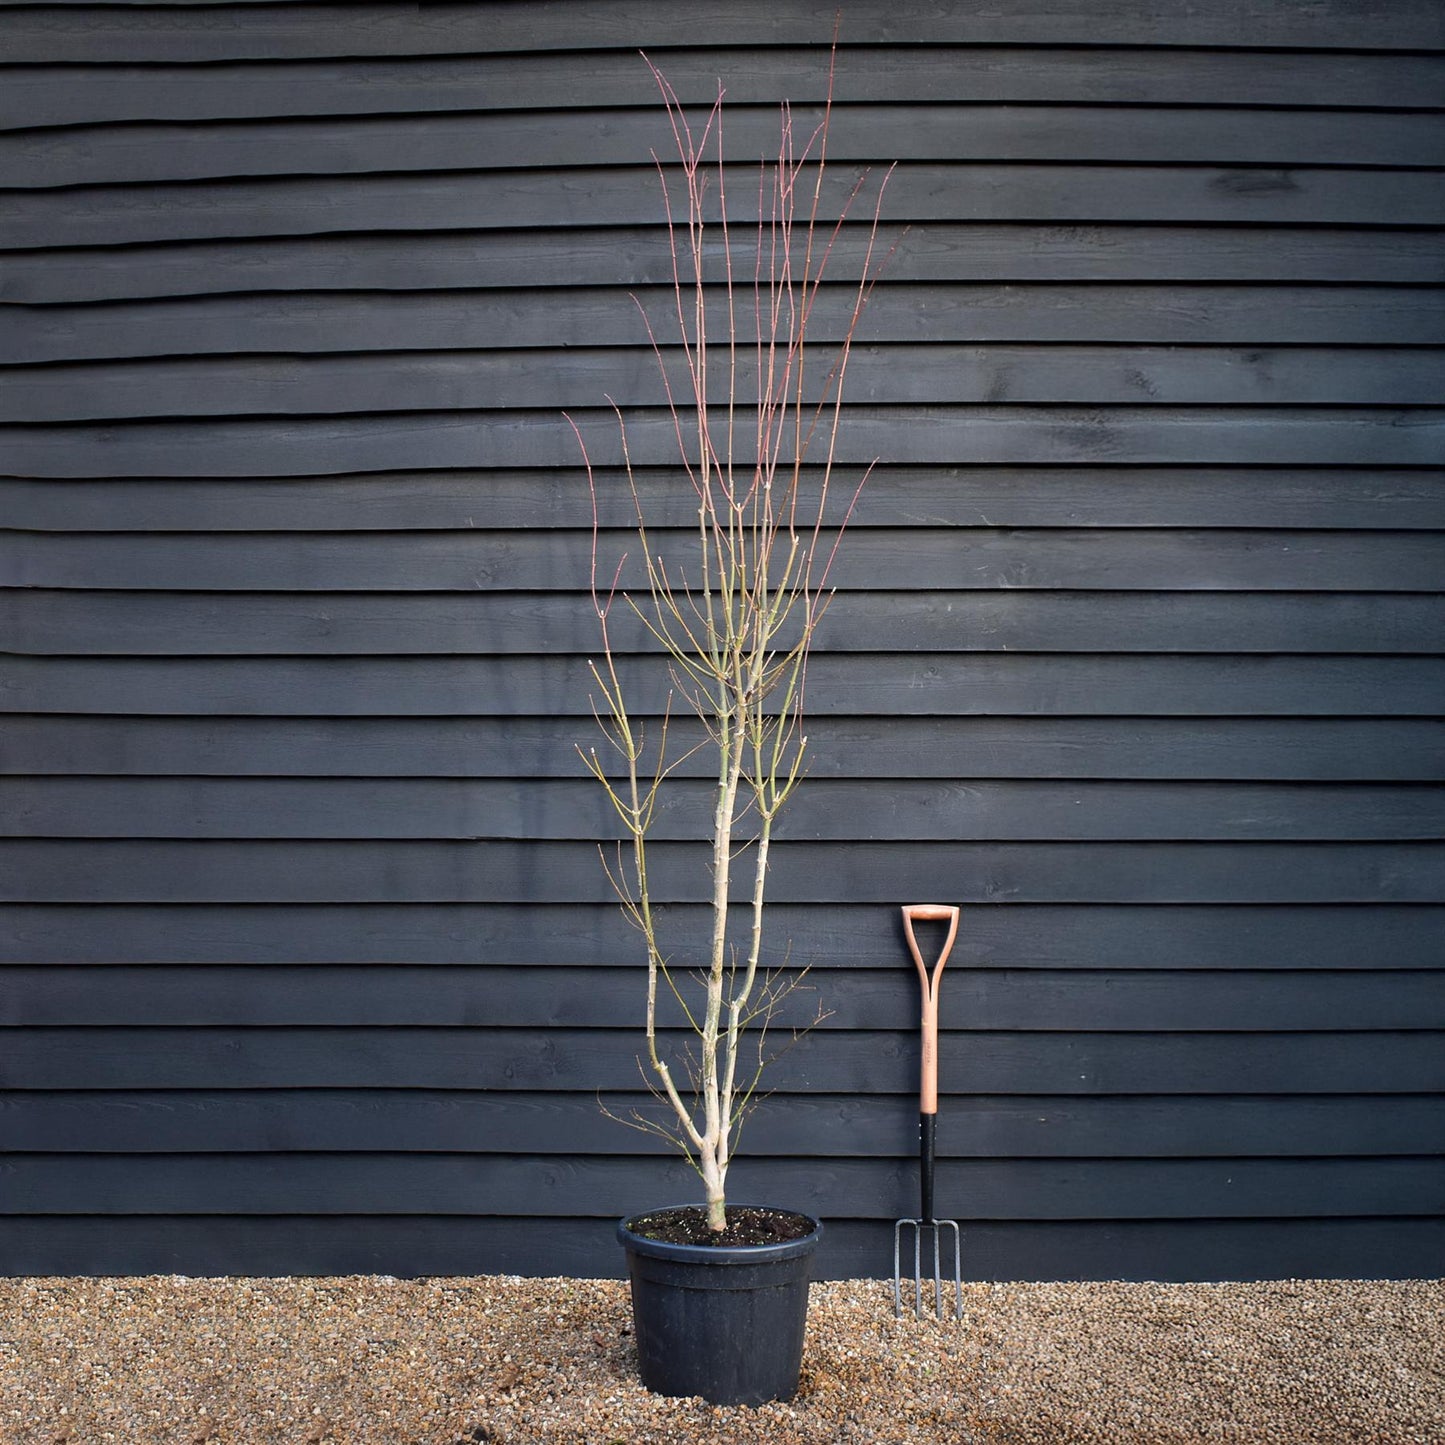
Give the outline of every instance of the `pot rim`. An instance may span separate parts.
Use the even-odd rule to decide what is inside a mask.
[[[670,1209],[701,1209],[694,1201],[684,1204],[664,1205],[629,1214],[618,1222],[616,1236],[626,1250],[637,1255],[670,1261],[709,1264],[721,1267],[732,1265],[753,1265],[784,1261],[812,1253],[819,1241],[823,1227],[819,1220],[805,1211],[749,1202],[741,1203],[735,1207],[768,1209],[809,1220],[813,1226],[810,1232],[796,1239],[776,1243],[725,1246],[676,1243],[649,1239],[632,1231],[629,1226],[633,1221]]]

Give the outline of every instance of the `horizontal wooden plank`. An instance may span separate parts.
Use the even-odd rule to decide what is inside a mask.
[[[566,1274],[576,1277],[622,1277],[626,1265],[610,1219],[556,1219],[549,1223],[547,1258],[537,1260],[535,1219],[424,1216],[72,1216],[10,1217],[0,1235],[0,1272],[25,1276],[182,1274],[188,1277],[387,1274],[397,1277],[472,1277],[489,1274]],[[1433,1277],[1445,1244],[1445,1219],[1386,1219],[1153,1221],[975,1222],[969,1225],[963,1270],[969,1280],[1230,1280],[1348,1278],[1412,1280]],[[816,1279],[884,1278],[891,1273],[892,1220],[858,1221],[829,1215],[817,1258]],[[888,1309],[886,1285],[879,1283],[878,1307]]]
[[[0,1087],[12,1089],[436,1088],[584,1092],[637,1090],[641,1031],[375,1028],[22,1029],[8,1037],[0,1066]],[[940,1040],[940,1090],[946,1094],[1039,1095],[1261,1093],[1362,1095],[1437,1092],[1445,1088],[1445,1054],[1437,1032],[1175,1034],[949,1033]],[[917,1096],[917,1028],[904,1032],[816,1031],[799,1042],[769,1071],[769,1082],[781,1093],[895,1094],[903,1107]]]
[[[514,350],[353,356],[196,358],[181,361],[78,363],[8,368],[0,398],[0,422],[32,422],[207,416],[364,414],[423,410],[591,407],[605,393],[624,407],[666,405],[665,381],[656,359],[639,350],[600,348],[546,355]],[[941,405],[982,397],[991,403],[1217,405],[1431,405],[1445,392],[1445,353],[1401,348],[1202,348],[1000,344],[854,347],[850,355],[847,394],[854,401]],[[756,396],[756,370],[745,357],[737,372],[741,396]],[[664,358],[674,375],[682,371],[677,351]]]
[[[0,1234],[0,1272],[24,1276],[181,1274],[188,1277],[387,1274],[400,1278],[559,1273],[585,1278],[622,1276],[626,1265],[610,1219],[557,1219],[549,1222],[547,1258],[536,1258],[536,1221],[530,1217],[346,1216],[172,1216],[11,1216]],[[1445,1219],[1395,1218],[1289,1220],[978,1222],[970,1223],[963,1270],[969,1280],[1231,1280],[1349,1278],[1409,1280],[1434,1277],[1445,1242]],[[817,1258],[816,1279],[884,1278],[891,1273],[892,1220],[860,1221],[829,1215]],[[877,1284],[878,1308],[888,1309],[885,1283]]]
[[[882,454],[909,464],[1019,464],[1098,463],[1111,456],[1123,464],[1438,466],[1445,453],[1445,411],[1430,409],[1094,407],[851,407],[839,431],[835,458],[841,466],[861,469]],[[578,455],[578,440],[559,412],[411,412],[376,418],[214,420],[18,426],[0,428],[0,446],[19,475],[71,477],[284,473],[398,469],[422,463],[462,467],[572,466]],[[634,412],[627,428],[632,455],[643,465],[665,465],[677,461],[675,424],[665,413]],[[614,417],[596,412],[576,417],[587,447],[603,461],[621,454]]]
[[[591,534],[572,531],[473,531],[451,533],[219,534],[0,533],[0,582],[9,587],[200,592],[185,598],[11,597],[18,638],[74,635],[73,653],[95,629],[94,610],[120,608],[112,651],[151,651],[145,639],[180,623],[169,651],[206,651],[238,638],[227,650],[291,651],[283,625],[289,614],[301,638],[331,636],[352,621],[351,643],[335,650],[412,651],[470,650],[592,650],[596,639],[589,606],[575,595],[551,602],[535,593],[584,591],[594,555]],[[909,590],[1084,589],[1105,591],[1433,591],[1440,577],[1441,545],[1435,533],[1211,529],[852,529],[830,576],[836,587],[858,589],[908,585]],[[948,602],[966,609],[941,633],[928,629],[921,607],[904,595],[873,594],[841,602],[845,611],[887,613],[894,638],[907,612],[921,650],[962,634],[988,638],[1003,627],[1034,624],[1048,638],[1070,599],[1038,600],[1018,616],[1014,597]],[[1434,625],[1429,598],[1381,609],[1363,598],[1323,599],[1329,624],[1345,625],[1355,608],[1364,626],[1381,625],[1381,650],[1393,650],[1386,635]],[[636,547],[635,533],[603,534],[597,548],[604,574],[635,590],[645,583],[639,567],[616,569]],[[366,599],[318,596],[314,603],[265,598],[247,611],[210,592],[362,592]],[[686,567],[696,548],[695,535],[653,531],[657,551]],[[857,614],[831,628],[850,651],[882,647]],[[464,593],[457,601],[431,599],[409,616],[402,605],[373,594],[389,591]],[[1309,599],[1259,599],[1257,606],[1297,608],[1293,621],[1307,637]],[[520,603],[501,615],[477,592],[520,590]],[[1100,607],[1123,606],[1120,620],[1137,626],[1138,604],[1125,597],[1102,598]],[[373,633],[367,650],[363,625],[383,626],[390,607],[404,633]],[[644,646],[646,633],[623,624],[618,639],[623,648]],[[1107,610],[1094,618],[1096,644],[1103,645],[1109,632]],[[1015,637],[1002,645],[1040,647]],[[203,608],[188,629],[184,613]]]
[[[523,13],[503,0],[433,5],[373,4],[365,8],[365,23],[347,23],[349,13],[323,4],[245,7],[220,12],[207,6],[65,5],[33,17],[20,10],[8,24],[3,58],[10,62],[190,62],[344,55],[441,55],[588,49],[632,49],[644,35],[651,47],[732,45],[744,34],[754,47],[811,45],[823,69],[827,31],[813,7],[796,0],[739,0],[724,13],[682,17],[663,0],[632,0],[597,8],[556,5]],[[1266,47],[1391,51],[1445,48],[1445,23],[1429,0],[1324,0],[1305,11],[1249,0],[1200,7],[1183,0],[1156,0],[1146,15],[1125,0],[1057,0],[1025,10],[959,11],[911,1],[869,6],[849,14],[845,38],[850,45],[949,44],[1157,45],[1165,34],[1171,45],[1252,49]]]
[[[875,467],[855,506],[854,526],[986,526],[1320,528],[1445,530],[1445,489],[1437,469],[1147,467],[1069,465],[1034,467],[906,467],[884,462]],[[576,526],[580,507],[591,507],[579,467],[550,472],[543,487],[532,470],[382,472],[324,477],[69,479],[0,478],[0,510],[14,528],[43,531],[190,532],[334,531],[342,522],[353,531],[455,530],[476,525],[533,529]],[[692,508],[683,478],[668,469],[640,469],[634,474],[647,514],[665,525],[685,525]],[[600,466],[596,473],[600,519],[605,526],[626,526],[633,520],[617,474]]]
[[[439,1213],[570,1215],[583,1208],[605,1215],[623,1214],[637,1201],[636,1167],[632,1160],[592,1157],[567,1160],[437,1154],[418,1156],[306,1155],[14,1156],[0,1162],[0,1212],[7,1214],[169,1213],[230,1214],[350,1213],[363,1198],[372,1214],[412,1214],[420,1197]],[[939,1160],[939,1201],[959,1200],[967,1219],[1115,1219],[1381,1216],[1429,1214],[1445,1184],[1445,1160],[1378,1158],[1359,1160],[1007,1160]],[[736,1189],[747,1190],[749,1175],[766,1176],[770,1198],[787,1198],[796,1207],[822,1215],[844,1197],[857,1213],[879,1216],[904,1207],[912,1191],[909,1166],[882,1161],[808,1159],[742,1168]],[[663,1198],[685,1198],[698,1187],[687,1163],[677,1160],[659,1169]]]
[[[1429,843],[934,843],[927,849],[904,843],[780,843],[770,856],[771,897],[781,902],[889,902],[920,895],[975,901],[1193,903],[1428,903],[1445,902],[1445,847]],[[608,901],[612,895],[593,843],[579,842],[479,841],[466,842],[392,841],[4,840],[0,842],[0,899],[12,902],[522,902],[537,905]],[[649,851],[649,875],[656,902],[700,902],[711,892],[702,845],[663,842]]]
[[[565,606],[523,623],[521,617],[495,621],[463,604],[456,620],[477,621],[476,649],[512,650],[496,640],[520,623],[530,635],[522,648],[596,647],[595,620],[577,637],[576,614],[592,611],[585,593],[594,564],[623,591],[642,592],[647,585],[635,531],[601,533],[556,529],[499,531],[476,529],[453,532],[241,534],[40,533],[0,531],[0,586],[14,588],[215,592],[364,592],[368,617],[389,604],[374,594],[390,592],[520,592],[534,608],[536,593],[566,592]],[[829,575],[829,584],[844,591],[878,588],[907,592],[1022,590],[1328,592],[1436,592],[1445,576],[1443,534],[1419,532],[1257,529],[933,528],[850,528]],[[650,530],[650,550],[684,580],[699,573],[697,533]],[[907,633],[894,600],[886,595],[857,602],[889,617],[893,638]],[[193,599],[151,599],[152,631],[159,606],[174,614],[193,605]],[[984,636],[995,629],[986,614],[951,624],[954,636],[973,619]],[[625,648],[641,647],[646,631],[623,629],[618,642]],[[345,616],[346,597],[299,604],[312,614],[336,601]],[[395,648],[377,638],[371,650],[413,650],[417,639]],[[1098,650],[1107,648],[1108,622],[1097,620]],[[844,490],[830,507],[840,517],[851,493]],[[916,646],[943,645],[944,638],[923,633]],[[206,629],[213,638],[227,624],[223,613]],[[853,649],[885,648],[887,641],[864,640]],[[822,536],[825,557],[837,538],[831,529]],[[89,608],[112,606],[109,596],[89,599]],[[198,650],[178,636],[174,651]],[[838,633],[853,633],[855,617]],[[1007,615],[1010,599],[995,600]]]
[[[668,149],[670,127],[640,61],[626,108],[414,114],[394,117],[264,119],[253,121],[103,124],[0,133],[0,187],[22,189],[286,176],[436,173],[474,169],[480,157],[492,169],[631,165]],[[912,164],[924,161],[1044,162],[1310,166],[1326,157],[1331,166],[1431,167],[1445,162],[1445,128],[1434,113],[1274,108],[1265,127],[1251,109],[1117,106],[948,104],[912,97],[906,104],[838,102],[832,109],[827,152],[830,163],[888,162],[901,153]],[[723,142],[727,162],[747,166],[778,148],[779,120],[776,105],[734,102],[728,109]],[[822,109],[802,103],[791,114],[799,149],[822,123]]]
[[[812,715],[938,716],[1021,715],[1119,717],[1149,716],[1436,717],[1445,683],[1445,663],[1431,657],[1093,656],[1002,654],[816,654],[809,666],[809,710]],[[395,716],[590,717],[588,677],[582,659],[525,657],[292,659],[284,658],[0,658],[0,712],[167,716]],[[618,665],[639,716],[661,713],[667,686],[648,659],[623,659]]]
[[[942,780],[813,778],[777,821],[775,841],[1267,841],[1429,840],[1445,837],[1445,790],[1433,784],[978,780],[966,776],[967,760],[959,759],[960,776]],[[0,778],[0,836],[81,839],[596,840],[620,836],[621,824],[604,790],[591,779],[277,779],[273,778]],[[685,841],[709,835],[716,785],[700,779],[675,779],[659,795],[652,838]]]
[[[607,1117],[593,1096],[555,1093],[369,1089],[365,1090],[205,1090],[14,1092],[0,1095],[0,1149],[6,1152],[73,1153],[432,1152],[653,1155],[656,1143]],[[1160,1158],[1423,1155],[1445,1151],[1445,1109],[1438,1095],[1379,1096],[999,1097],[961,1096],[945,1100],[935,1147],[942,1158]],[[829,1095],[775,1095],[746,1123],[745,1156],[760,1159],[798,1154],[801,1140],[819,1158],[830,1147],[849,1157],[907,1157],[916,1146],[917,1120],[899,1099]],[[622,1117],[656,1105],[645,1092],[608,1096],[607,1109]]]
[[[545,172],[470,169],[438,175],[318,176],[68,187],[53,191],[13,192],[0,224],[0,248],[17,248],[296,236],[371,230],[437,230],[666,224],[665,206],[656,172],[647,163],[593,170],[556,168]],[[888,184],[885,214],[890,222],[1145,222],[1403,227],[1440,224],[1445,211],[1445,177],[1433,172],[1279,166],[1067,164],[1043,162],[939,162],[920,160],[901,165]],[[757,195],[756,173],[744,166],[729,175],[730,215],[744,230],[757,219],[748,212],[748,194]]]
[[[71,1026],[410,1026],[515,1028],[629,1028],[639,1019],[645,995],[644,969],[559,964],[549,969],[541,987],[534,966],[269,967],[260,975],[252,967],[31,966],[0,970],[0,1026],[24,1028]],[[1445,972],[1360,970],[1356,971],[1003,970],[953,966],[940,997],[940,1026],[946,1029],[1086,1032],[1273,1032],[1429,1029],[1445,1030]],[[906,1031],[916,1023],[917,983],[901,952],[892,968],[833,969],[824,958],[807,973],[779,973],[777,1029],[809,1028],[825,1009],[825,1030],[884,1029]],[[687,1023],[675,1000],[659,1000],[659,1022],[679,1030]],[[679,963],[690,955],[675,932],[667,934]],[[678,987],[695,997],[684,977]]]
[[[810,722],[810,777],[957,778],[962,770],[976,778],[1123,778],[1428,782],[1445,775],[1445,722],[1437,720],[1354,719],[1142,718],[1122,722],[1082,718],[828,718]],[[334,719],[82,717],[13,715],[6,723],[0,774],[275,777],[583,777],[586,769],[574,746],[589,735],[576,719]],[[680,776],[704,777],[705,761],[685,754],[701,732],[673,720]]]
[[[213,62],[203,67],[108,63],[103,66],[35,64],[11,67],[0,86],[0,128],[156,121],[244,120],[274,117],[532,109],[543,94],[548,108],[634,105],[648,98],[651,80],[632,53],[469,54],[463,63],[417,55],[321,60]],[[1445,85],[1445,63],[1431,55],[1311,52],[1277,53],[1177,49],[956,46],[937,44],[882,49],[844,45],[836,54],[836,94],[851,103],[912,98],[921,103],[954,101],[962,95],[977,103],[1304,106],[1434,108]],[[820,101],[824,75],[815,48],[777,48],[746,50],[669,50],[664,63],[669,82],[687,105],[711,103],[721,76],[732,105],[768,103],[788,94],[797,104]]]
[[[149,121],[248,120],[274,117],[532,109],[544,95],[548,110],[634,105],[650,99],[651,79],[630,52],[467,55],[463,63],[416,54],[324,60],[213,62],[205,66],[31,64],[10,68],[0,89],[0,128],[24,128]],[[836,54],[835,95],[849,103],[898,100],[1019,104],[1298,106],[1436,108],[1445,80],[1445,64],[1438,56],[1359,52],[1302,51],[1279,53],[1193,49],[1014,47],[934,44],[883,49],[845,45]],[[821,100],[826,73],[814,48],[670,49],[663,62],[669,82],[686,105],[711,104],[721,77],[731,105],[767,103],[787,94],[799,105]]]
[[[245,292],[473,290],[513,286],[666,285],[672,273],[665,228],[621,226],[589,230],[491,230],[355,234],[46,249],[11,252],[5,262],[5,296],[14,303],[57,304]],[[919,222],[906,229],[886,224],[879,233],[888,283],[1083,282],[1224,282],[1430,284],[1445,280],[1445,262],[1430,232],[1381,228],[1199,226]],[[859,226],[849,225],[835,244],[836,275],[858,274],[867,241]]]
[[[599,966],[636,966],[638,940],[615,903],[577,904],[549,911],[547,929],[538,929],[535,908],[522,902],[491,905],[397,905],[365,904],[0,905],[0,962],[15,964],[243,964],[249,967],[306,964],[513,964],[548,968],[578,958]],[[1387,904],[1247,905],[1059,905],[999,902],[969,907],[952,957],[962,967],[1152,969],[1438,969],[1445,912],[1439,906]],[[905,957],[896,905],[838,903],[823,909],[776,900],[768,908],[773,937],[791,939],[797,958],[817,960],[828,969],[877,966]],[[707,926],[704,906],[661,909],[669,931],[695,934]]]
[[[0,316],[0,352],[8,361],[28,363],[261,352],[323,353],[536,348],[532,363],[545,367],[554,351],[569,347],[627,346],[646,351],[646,330],[626,293],[606,286],[456,293],[425,291],[326,293],[304,296],[244,295],[55,307],[11,307]],[[1269,286],[1103,283],[1091,285],[1040,283],[1013,285],[949,283],[893,286],[875,292],[858,343],[1023,342],[1257,346],[1436,345],[1445,305],[1438,292],[1398,286],[1334,286],[1292,283]],[[813,338],[821,347],[839,335],[832,324],[844,299],[840,287],[819,294]],[[636,292],[657,319],[659,341],[670,345],[666,317],[671,297],[655,287]],[[43,476],[11,457],[10,474]],[[425,466],[465,465],[440,456],[426,459]],[[575,452],[567,451],[558,464],[575,464]],[[276,476],[297,475],[295,467],[273,471]],[[240,475],[265,474],[259,465]]]

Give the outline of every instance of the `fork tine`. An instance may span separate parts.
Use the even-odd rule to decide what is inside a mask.
[[[921,1314],[922,1308],[922,1256],[921,1252],[923,1232],[925,1227],[925,1221],[919,1219],[915,1234],[914,1262],[915,1294],[915,1314]]]
[[[935,1305],[935,1316],[942,1318],[942,1296],[941,1263],[940,1256],[942,1227],[939,1221],[933,1220],[933,1250]]]
[[[905,1228],[913,1230],[914,1296],[914,1314],[921,1318],[924,1312],[924,1231],[931,1231],[932,1241],[934,1300],[933,1311],[936,1318],[945,1319],[945,1273],[951,1273],[953,1284],[953,1318],[963,1319],[963,1300],[960,1226],[953,1220],[898,1219],[894,1226],[894,1261],[893,1292],[895,1317],[902,1315],[902,1280],[903,1254],[902,1235]],[[943,1232],[950,1231],[949,1243],[945,1244]]]
[[[894,1225],[893,1284],[894,1314],[896,1318],[901,1315],[901,1233],[906,1221],[899,1219]]]
[[[963,1317],[962,1298],[961,1243],[959,1227],[955,1220],[936,1221],[936,1238],[940,1237],[945,1229],[951,1231],[952,1268],[954,1287],[954,1297],[953,1316],[960,1321]],[[937,1286],[936,1313],[939,1318],[944,1316],[942,1297],[943,1282],[942,1278],[943,1272],[940,1267],[936,1273]]]

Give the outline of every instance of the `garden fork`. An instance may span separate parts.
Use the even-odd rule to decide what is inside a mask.
[[[936,1317],[943,1317],[943,1236],[950,1234],[955,1301],[954,1317],[961,1320],[963,1312],[960,1235],[957,1221],[935,1219],[933,1201],[935,1132],[937,1109],[937,1066],[938,996],[941,974],[956,937],[960,910],[956,905],[905,905],[902,910],[907,943],[922,986],[920,1101],[920,1213],[918,1219],[900,1219],[895,1222],[893,1287],[895,1316],[902,1313],[902,1245],[904,1229],[913,1229],[915,1313],[923,1314],[923,1267],[925,1234],[931,1238],[934,1286],[934,1310]],[[914,922],[939,921],[949,924],[946,940],[931,974],[921,955],[914,931]]]

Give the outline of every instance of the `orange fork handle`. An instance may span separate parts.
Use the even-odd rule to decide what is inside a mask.
[[[955,941],[961,911],[956,905],[916,904],[903,906],[902,911],[907,942],[920,981],[922,994],[920,1096],[920,1115],[937,1114],[937,1066],[938,998],[942,971]],[[914,922],[948,922],[949,930],[941,952],[931,974],[920,952],[914,930]]]

